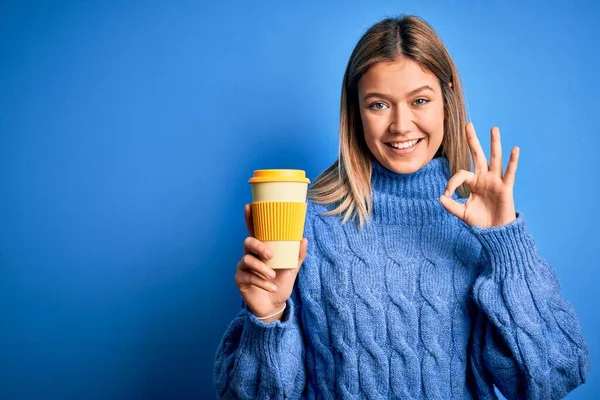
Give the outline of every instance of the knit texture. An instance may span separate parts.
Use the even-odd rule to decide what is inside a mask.
[[[372,178],[373,198],[372,223],[361,232],[356,222],[341,223],[341,215],[325,216],[336,205],[318,205],[309,200],[304,235],[309,241],[307,256],[299,271],[293,292],[281,321],[268,324],[258,320],[245,304],[224,335],[216,354],[214,380],[220,398],[267,399],[325,398],[330,399],[468,399],[472,398],[495,399],[494,385],[509,399],[560,399],[585,380],[589,367],[589,353],[574,309],[561,293],[559,283],[551,266],[539,255],[522,213],[511,224],[490,228],[470,227],[444,209],[438,200],[451,176],[447,158],[435,158],[417,172],[405,175],[393,173],[374,159]]]

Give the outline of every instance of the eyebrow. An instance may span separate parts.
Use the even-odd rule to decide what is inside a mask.
[[[389,99],[391,98],[388,95],[380,93],[374,92],[370,92],[365,95],[363,100],[365,100],[369,98],[370,97],[379,97]],[[429,90],[434,91],[429,85],[425,85],[413,90],[408,93],[408,96],[411,96],[415,94],[425,90]]]

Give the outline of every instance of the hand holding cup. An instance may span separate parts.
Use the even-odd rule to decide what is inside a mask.
[[[307,238],[302,239],[296,268],[290,269],[273,269],[263,262],[273,258],[273,252],[267,244],[255,238],[251,207],[248,203],[245,207],[245,219],[249,235],[244,242],[244,255],[238,263],[235,281],[245,302],[253,313],[259,317],[270,315],[282,309],[291,294],[298,271],[305,258],[307,249]],[[281,319],[282,313],[264,322],[270,322]]]
[[[303,236],[304,226],[307,208],[306,199],[309,181],[303,170],[273,169],[271,170],[256,170],[249,182],[252,188],[252,203],[245,206],[245,218],[249,235],[244,242],[244,255],[238,264],[235,281],[247,305],[256,316],[261,318],[273,315],[263,321],[270,322],[281,318],[283,313],[279,314],[292,292],[298,270],[306,255],[307,241]]]

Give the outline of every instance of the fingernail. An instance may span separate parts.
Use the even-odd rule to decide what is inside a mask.
[[[272,291],[274,292],[277,291],[278,287],[276,285],[272,284],[270,286]]]
[[[268,274],[270,278],[275,278],[276,276],[276,275],[275,271],[271,270],[270,270]]]
[[[273,257],[273,255],[272,251],[268,250],[266,250],[265,253],[266,258],[269,259]]]
[[[445,191],[444,194],[446,197],[449,197],[449,192],[447,191]]]

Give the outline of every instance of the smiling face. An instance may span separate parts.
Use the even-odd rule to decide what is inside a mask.
[[[442,142],[444,131],[444,103],[438,78],[411,59],[402,58],[394,62],[380,62],[372,66],[360,79],[358,83],[359,106],[365,140],[370,151],[379,162],[388,169],[401,174],[407,174],[415,172],[432,160]]]

